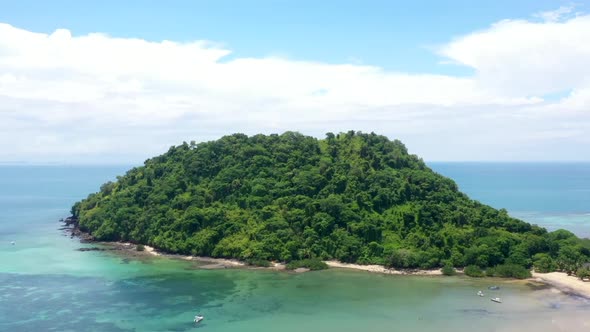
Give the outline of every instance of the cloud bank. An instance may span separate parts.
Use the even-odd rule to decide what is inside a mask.
[[[375,66],[313,62],[274,57],[228,59],[232,51],[207,41],[181,43],[170,41],[153,42],[139,39],[119,38],[97,33],[77,37],[64,28],[48,34],[32,32],[0,22],[0,162],[128,163],[141,161],[183,141],[213,139],[236,132],[251,134],[295,130],[320,137],[326,132],[354,130],[372,131],[403,140],[411,151],[429,160],[590,160],[586,152],[590,143],[590,17],[563,9],[542,14],[527,20],[503,20],[485,29],[452,39],[437,49],[442,61],[473,69],[473,75],[459,76],[390,72]]]

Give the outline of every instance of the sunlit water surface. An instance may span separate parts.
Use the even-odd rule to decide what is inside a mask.
[[[254,270],[203,270],[194,263],[163,258],[132,258],[108,252],[81,252],[76,250],[84,245],[60,232],[57,220],[66,215],[72,203],[97,189],[101,183],[123,173],[127,167],[41,167],[1,166],[0,171],[0,331],[303,331],[519,331],[534,329],[538,331],[590,331],[590,304],[586,300],[565,295],[550,289],[539,289],[521,282],[453,277],[422,277],[390,276],[343,270],[333,270],[300,274]],[[568,219],[567,215],[584,215],[584,199],[579,205],[570,201],[575,195],[563,196],[566,208],[546,208],[548,204],[536,205],[519,204],[492,190],[508,191],[505,186],[491,185],[491,189],[481,189],[485,184],[498,182],[486,176],[484,181],[467,166],[454,164],[437,164],[434,169],[456,179],[462,189],[484,202],[516,212],[536,216],[535,222],[551,228],[555,225],[573,225],[579,235],[588,231],[586,220]],[[197,311],[207,318],[196,327],[191,319]],[[513,199],[526,196],[516,184]],[[489,301],[491,295],[503,298],[502,305]],[[588,168],[581,173],[582,182],[588,184]],[[498,284],[502,289],[494,292],[486,289],[491,284]],[[486,297],[475,296],[479,289],[486,291]],[[492,177],[502,178],[502,172],[492,172]],[[537,193],[539,200],[550,193]],[[574,190],[588,190],[583,186]]]

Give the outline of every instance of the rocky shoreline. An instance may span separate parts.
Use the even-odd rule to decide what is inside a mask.
[[[93,247],[83,247],[76,250],[85,252],[92,251],[117,251],[127,256],[142,257],[163,257],[182,260],[199,262],[204,264],[198,267],[202,269],[216,269],[239,268],[257,269],[278,270],[282,271],[286,270],[285,264],[279,263],[274,263],[269,267],[261,267],[249,265],[247,263],[234,259],[215,258],[211,257],[191,256],[176,254],[164,253],[148,245],[130,243],[128,242],[110,242],[98,241],[90,234],[80,230],[78,219],[72,216],[59,220],[65,224],[60,230],[64,231],[72,238],[79,238],[81,243],[100,245]],[[301,268],[291,271],[297,273],[306,272],[310,270]],[[138,251],[138,245],[140,245],[144,248]]]
[[[65,224],[62,230],[66,231],[70,230],[70,239],[75,237],[79,238],[81,243],[90,243],[95,242],[94,237],[88,233],[81,231],[79,227],[79,222],[77,218],[73,216],[71,216],[64,219],[59,220]]]
[[[138,252],[136,244],[125,242],[108,242],[96,241],[92,235],[82,231],[79,228],[78,220],[74,217],[69,217],[61,221],[65,223],[64,231],[70,230],[70,238],[78,237],[82,243],[93,243],[100,244],[101,247],[80,248],[79,251],[119,251],[123,252],[127,255],[138,256],[147,256],[162,257],[205,263],[198,268],[208,269],[246,268],[249,269],[268,270],[287,271],[297,273],[301,273],[311,271],[306,268],[299,268],[292,270],[287,270],[285,264],[278,262],[271,262],[271,267],[262,267],[249,265],[245,262],[235,259],[231,259],[173,254],[162,252],[148,245],[142,245],[144,249]],[[432,270],[398,270],[376,265],[368,265],[350,264],[333,261],[325,261],[330,268],[350,269],[374,273],[397,275],[442,276],[440,269]]]
[[[104,247],[79,248],[80,251],[122,251],[135,256],[156,256],[206,263],[199,268],[208,269],[243,268],[254,269],[280,270],[281,271],[286,270],[285,264],[277,262],[271,262],[271,267],[261,267],[249,265],[245,262],[234,259],[219,258],[173,254],[162,252],[148,245],[143,245],[143,251],[136,251],[137,244],[122,242],[106,242],[96,241],[92,235],[80,230],[78,221],[75,217],[71,216],[62,220],[65,224],[64,230],[70,230],[70,238],[78,237],[82,243],[94,243],[99,244]],[[327,265],[332,268],[337,268],[350,269],[375,273],[395,275],[407,275],[438,276],[442,275],[441,269],[431,270],[398,270],[376,265],[368,265],[350,264],[333,261],[326,261]],[[308,268],[299,268],[291,271],[297,273],[309,272]]]

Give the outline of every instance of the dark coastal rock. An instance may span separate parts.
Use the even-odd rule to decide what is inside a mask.
[[[91,247],[81,248],[75,249],[78,251],[84,252],[91,251],[111,251],[124,250],[124,248],[117,246],[110,246],[105,248],[97,247]]]
[[[109,249],[95,247],[91,247],[89,248],[79,248],[75,250],[83,252],[90,251],[105,251]]]
[[[60,221],[62,221],[67,225],[65,226],[74,225],[78,225],[78,219],[75,217],[73,216],[69,216],[71,217],[67,217],[64,221],[64,219],[60,219]]]
[[[545,283],[537,282],[527,282],[526,285],[527,286],[533,290],[537,290],[536,291],[540,290],[544,290],[552,288],[552,286]]]
[[[483,309],[461,309],[460,311],[464,313],[478,315],[487,315],[491,314],[491,312],[487,310]]]
[[[71,230],[71,237],[77,237],[79,238],[81,243],[89,243],[94,242],[94,237],[91,235],[85,232],[80,231],[79,228],[76,227]]]
[[[220,263],[216,263],[218,264],[209,264],[200,266],[201,269],[224,269],[228,268],[228,266],[224,264]]]
[[[79,238],[81,243],[88,243],[95,242],[95,238],[90,234],[79,229],[79,220],[75,216],[71,216],[64,219],[60,219],[60,222],[64,222],[64,226],[58,229],[66,232],[70,232],[70,236],[71,238],[75,237]]]

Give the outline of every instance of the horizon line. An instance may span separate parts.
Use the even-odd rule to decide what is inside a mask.
[[[590,160],[513,160],[515,161],[509,160],[424,160],[425,163],[445,163],[449,164],[454,163],[489,164],[532,164],[534,163],[539,164],[590,164]],[[82,166],[110,166],[114,167],[119,166],[143,166],[145,162],[121,162],[123,163],[112,162],[47,162],[5,161],[7,162],[0,161],[0,167],[5,166]]]

